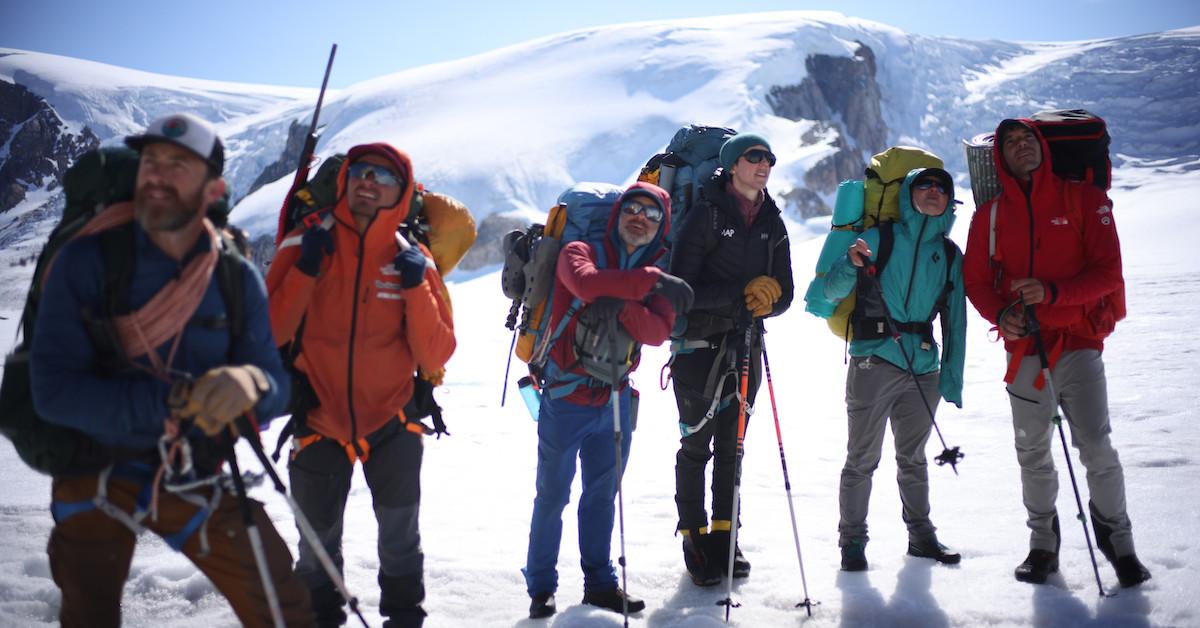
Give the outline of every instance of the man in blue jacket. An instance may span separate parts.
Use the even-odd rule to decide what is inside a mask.
[[[857,304],[851,318],[853,336],[848,349],[851,357],[846,386],[848,425],[847,459],[841,475],[839,538],[843,571],[866,570],[867,515],[873,473],[879,464],[886,420],[890,417],[894,436],[903,519],[909,532],[908,554],[950,564],[958,563],[962,557],[939,542],[930,518],[928,473],[924,450],[932,428],[932,418],[939,396],[961,408],[962,378],[965,348],[965,296],[962,277],[962,254],[946,237],[954,222],[953,180],[947,172],[938,168],[915,169],[906,176],[899,193],[900,222],[867,230],[831,268],[826,277],[825,297],[838,302],[856,289]],[[940,316],[944,346],[940,357],[932,332],[933,317]],[[876,264],[877,280],[857,277],[866,263]],[[898,341],[890,335],[893,328],[901,332]]]
[[[56,475],[52,487],[52,513],[56,522],[47,547],[51,571],[62,592],[60,619],[63,626],[119,626],[122,593],[139,531],[150,528],[202,570],[229,601],[242,625],[272,625],[272,616],[237,500],[218,480],[221,460],[231,445],[225,440],[234,421],[248,412],[267,419],[284,410],[289,386],[270,332],[264,281],[248,262],[221,251],[223,242],[204,212],[225,193],[223,146],[210,123],[185,113],[156,119],[143,134],[125,139],[140,155],[133,202],[108,206],[58,253],[46,277],[32,342],[31,371],[35,407],[44,420],[85,433],[111,454],[109,467]],[[292,573],[290,553],[258,502],[250,503],[286,624],[313,625],[307,590]],[[166,463],[160,451],[179,461],[190,455],[194,468]],[[106,271],[123,266],[128,271],[115,282]]]

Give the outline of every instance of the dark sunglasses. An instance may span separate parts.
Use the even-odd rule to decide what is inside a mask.
[[[912,185],[915,190],[926,191],[932,188],[936,189],[940,193],[947,196],[949,193],[944,184],[940,182],[932,180],[923,180]]]
[[[351,179],[357,179],[368,180],[368,176],[371,175],[375,183],[382,186],[401,186],[401,179],[386,167],[366,162],[357,162],[350,165],[348,169],[348,174]]]
[[[621,204],[620,208],[622,213],[633,216],[634,215],[643,214],[648,221],[658,223],[662,221],[663,217],[663,210],[658,205],[652,204],[647,205],[635,200],[627,200]]]
[[[768,150],[762,149],[752,149],[742,154],[742,157],[749,163],[754,164],[758,164],[765,158],[772,167],[776,164],[776,156]]]

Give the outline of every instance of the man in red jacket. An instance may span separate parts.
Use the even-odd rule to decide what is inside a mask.
[[[632,362],[618,381],[622,460],[627,462],[631,437],[630,405],[632,390],[627,375],[637,367],[637,347],[641,344],[659,345],[668,338],[677,313],[689,308],[693,294],[685,282],[652,266],[664,251],[664,237],[669,231],[670,198],[664,190],[648,183],[634,183],[614,204],[602,242],[575,241],[564,246],[558,257],[551,316],[547,329],[556,329],[565,316],[569,321],[551,348],[544,373],[543,394],[538,426],[539,437],[537,483],[526,566],[523,570],[531,599],[530,618],[548,617],[556,612],[554,596],[558,583],[557,562],[562,530],[562,512],[569,499],[578,456],[582,470],[582,491],[578,514],[578,533],[584,580],[583,603],[621,612],[626,604],[629,612],[644,610],[644,601],[628,596],[619,586],[610,556],[618,473],[615,451],[611,380],[604,365],[591,367],[588,356],[576,353],[576,341],[580,336],[594,340],[595,353],[608,353],[613,333],[603,333],[616,317],[622,355],[631,355]]]
[[[1136,586],[1151,576],[1137,558],[1127,513],[1123,469],[1109,436],[1111,432],[1102,352],[1104,340],[1124,313],[1124,288],[1120,248],[1110,201],[1103,190],[1086,182],[1069,181],[1053,174],[1047,142],[1029,120],[1003,120],[996,131],[993,156],[1002,191],[994,201],[975,212],[963,264],[967,296],[982,316],[997,326],[1009,356],[1008,387],[1028,526],[1031,530],[1030,554],[1015,572],[1016,580],[1040,584],[1058,569],[1060,530],[1055,505],[1059,484],[1052,457],[1054,404],[1060,405],[1070,425],[1072,440],[1087,471],[1091,515],[1099,549],[1115,568],[1122,587]],[[1049,399],[1033,334],[1040,334],[1049,362],[1057,399]]]

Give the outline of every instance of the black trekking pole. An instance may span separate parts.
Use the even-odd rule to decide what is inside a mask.
[[[616,360],[619,353],[617,338],[618,315],[614,314],[610,320],[611,329],[610,340],[612,376],[610,402],[613,407],[614,440],[615,452],[615,467],[618,508],[619,535],[620,549],[618,563],[621,567],[622,577],[622,614],[625,628],[629,625],[627,572],[625,550],[625,537],[623,503],[623,476],[622,433],[620,419],[619,394],[620,377]]]
[[[358,617],[364,628],[370,628],[359,608],[358,599],[349,592],[342,577],[316,532],[298,504],[287,489],[263,448],[257,429],[252,425],[245,425],[243,431],[247,440],[278,493],[282,495],[291,509],[304,541],[308,543],[330,580],[334,584],[353,613]],[[257,423],[252,420],[245,423]]]
[[[1106,594],[1103,588],[1100,576],[1086,517],[1083,508],[1079,489],[1074,472],[1062,422],[1057,394],[1053,382],[1048,359],[1033,306],[1025,306],[1027,330],[1033,337],[1051,406],[1051,422],[1056,426],[1061,441],[1078,511],[1077,518],[1082,525],[1097,586],[1101,597],[1110,597],[1116,594]],[[1020,359],[1018,355],[1014,359]]]
[[[812,617],[812,606],[820,604],[809,597],[806,578],[791,491],[791,486],[786,461],[780,423],[767,351],[765,344],[765,328],[760,335],[762,346],[762,354],[766,379],[768,386],[779,450],[789,512],[804,595],[804,600],[796,605],[796,607],[805,607],[809,617]]]
[[[290,209],[291,200],[295,194],[307,181],[309,171],[315,150],[319,117],[338,44],[334,43],[331,48],[314,112],[299,159],[299,163],[293,183],[286,196],[280,213],[275,244],[277,248],[285,235],[284,229]]]
[[[733,576],[738,531],[740,519],[740,490],[745,433],[749,402],[748,397],[748,384],[750,368],[750,355],[752,351],[753,335],[756,326],[749,310],[745,310],[745,324],[743,354],[741,362],[739,392],[740,397],[733,495],[730,531],[730,542],[728,551],[727,588],[727,597],[716,604],[725,606],[725,622],[729,622],[732,607],[741,607],[732,598]]]
[[[505,403],[511,365],[511,359],[514,352],[515,344],[519,333],[517,327],[517,319],[521,304],[520,299],[514,299],[509,311],[506,321],[505,327],[513,332],[507,359],[505,372],[502,389],[502,396],[500,404],[502,408]]]
[[[932,425],[943,447],[943,452],[935,457],[935,461],[939,466],[949,464],[953,472],[958,475],[956,465],[964,456],[959,447],[948,447],[936,421],[935,414],[931,405],[926,397],[918,377],[913,369],[912,360],[905,349],[901,341],[901,334],[892,318],[877,276],[877,269],[874,263],[863,256],[864,267],[862,275],[873,285],[882,307],[888,332],[896,343],[906,363],[906,370],[913,380],[918,393],[927,412],[930,417]]]
[[[237,432],[230,426],[225,429],[229,439],[227,457],[235,489],[237,491],[239,507],[252,552],[260,577],[275,628],[286,628],[279,602],[278,595],[273,582],[267,562],[260,533],[254,519],[247,490],[237,460],[235,446],[237,439]]]

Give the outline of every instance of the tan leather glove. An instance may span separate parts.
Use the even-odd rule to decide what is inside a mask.
[[[194,382],[187,402],[179,413],[182,418],[194,417],[195,423],[207,436],[215,436],[226,426],[251,409],[269,388],[269,381],[261,369],[252,365],[224,366],[211,369]]]
[[[745,304],[755,317],[762,317],[770,313],[773,305],[782,295],[782,290],[778,282],[772,277],[763,275],[754,278],[744,287]]]

